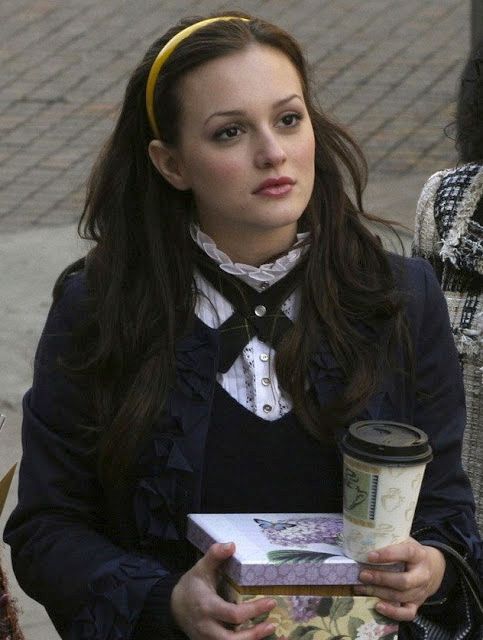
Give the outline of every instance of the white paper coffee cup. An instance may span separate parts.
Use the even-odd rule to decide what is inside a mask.
[[[356,423],[350,426],[342,441],[344,465],[343,549],[346,555],[359,562],[368,562],[368,552],[406,540],[409,536],[426,464],[432,459],[432,452],[425,433],[413,426],[389,421],[369,421]]]

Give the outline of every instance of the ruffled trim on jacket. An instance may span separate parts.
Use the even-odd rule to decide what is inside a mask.
[[[216,332],[196,320],[194,330],[189,336],[180,340],[177,346],[177,386],[169,394],[167,416],[159,421],[156,432],[141,456],[137,465],[139,479],[134,489],[133,502],[134,517],[141,549],[154,555],[158,544],[184,539],[185,515],[190,509],[193,500],[194,474],[198,471],[187,461],[197,457],[188,455],[194,442],[205,443],[197,432],[200,428],[208,428],[216,369],[217,345]],[[150,591],[160,579],[171,579],[168,570],[155,560],[127,554],[119,564],[115,561],[103,567],[103,572],[90,583],[87,605],[76,619],[68,636],[69,640],[124,640],[129,637],[140,615]]]
[[[89,601],[74,621],[66,637],[70,640],[124,640],[130,636],[140,614],[149,592],[159,580],[165,578],[168,574],[160,565],[151,560],[127,554],[124,559],[117,559],[103,566],[102,574],[94,578],[89,587]]]
[[[193,446],[204,447],[204,438],[199,435],[207,432],[211,410],[211,400],[214,389],[218,343],[217,332],[196,319],[193,332],[179,341],[176,351],[177,373],[177,384],[167,398],[166,417],[161,420],[152,440],[140,459],[138,466],[140,479],[135,489],[133,504],[136,525],[142,549],[152,549],[161,541],[179,541],[185,538],[185,516],[196,499],[193,493],[195,485],[195,473],[200,473],[201,469],[194,469],[188,461],[197,458],[193,453]]]
[[[483,275],[483,228],[473,217],[479,201],[483,196],[483,166],[478,164],[467,164],[457,168],[440,171],[429,178],[423,188],[417,207],[414,250],[416,254],[429,259],[436,253],[443,262],[448,261],[454,268]]]
[[[435,218],[439,233],[443,240],[440,255],[443,260],[447,258],[455,267],[483,274],[483,227],[479,224],[473,218],[478,202],[483,195],[483,166],[475,164],[468,164],[449,172],[443,177],[435,199]]]
[[[337,400],[346,385],[346,379],[325,338],[319,348],[312,357],[309,372],[309,378],[315,389],[320,406],[327,406]],[[358,413],[354,420],[389,419],[392,414],[394,405],[391,399],[391,391],[384,381],[378,390],[371,396],[366,407]],[[363,331],[367,333],[373,330],[364,326]]]

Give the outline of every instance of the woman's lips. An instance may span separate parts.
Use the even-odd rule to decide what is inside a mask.
[[[270,179],[266,180],[262,183],[255,189],[254,194],[259,195],[271,196],[273,197],[282,196],[286,195],[291,192],[294,182],[291,178],[285,177],[275,179]]]

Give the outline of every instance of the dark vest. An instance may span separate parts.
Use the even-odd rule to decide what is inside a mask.
[[[214,395],[212,419],[206,442],[202,508],[204,512],[222,513],[279,512],[342,512],[342,484],[341,461],[337,450],[333,444],[323,445],[303,429],[292,410],[275,421],[268,421],[257,416],[233,399],[218,383]]]

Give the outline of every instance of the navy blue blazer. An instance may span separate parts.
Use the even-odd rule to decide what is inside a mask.
[[[154,586],[161,595],[168,632],[170,591],[188,561],[181,555],[186,514],[200,509],[204,447],[209,425],[218,358],[218,333],[196,319],[193,332],[177,344],[177,383],[169,395],[162,418],[153,426],[152,437],[136,464],[131,503],[121,512],[106,502],[96,471],[95,434],[78,426],[93,423],[76,385],[56,365],[58,356],[67,352],[71,330],[82,314],[82,302],[86,296],[85,276],[81,271],[67,278],[62,295],[52,307],[36,353],[33,385],[24,398],[23,456],[20,468],[19,502],[5,529],[5,541],[11,545],[14,569],[21,587],[46,608],[61,636],[73,640],[115,640],[134,637],[135,629]],[[358,419],[389,419],[413,424],[427,432],[435,457],[427,468],[413,526],[413,536],[425,543],[450,545],[483,574],[482,545],[474,518],[474,504],[470,485],[461,465],[461,443],[465,420],[464,392],[458,360],[448,320],[446,304],[431,268],[424,260],[391,257],[397,279],[407,298],[406,309],[416,362],[415,385],[396,368],[389,373]],[[329,401],[344,385],[342,373],[327,344],[323,341],[312,359],[309,376],[321,405]],[[401,353],[400,370],[407,369]]]

